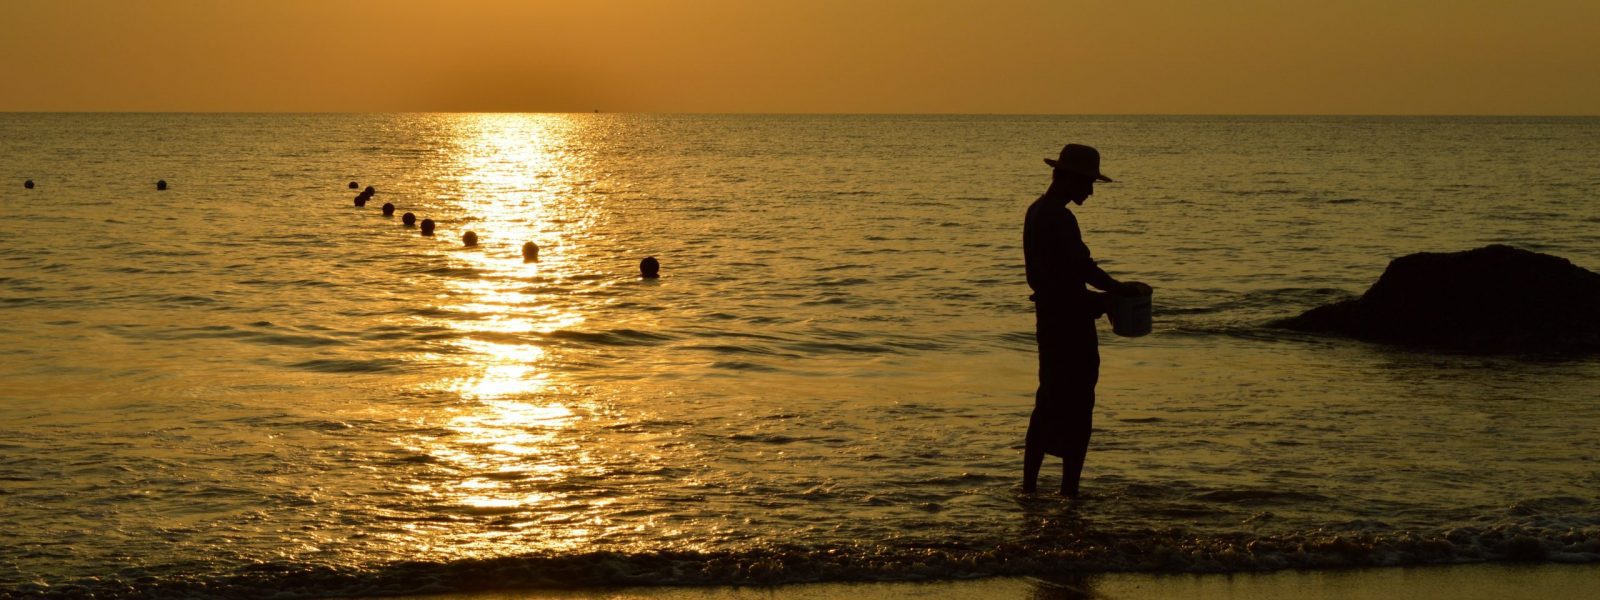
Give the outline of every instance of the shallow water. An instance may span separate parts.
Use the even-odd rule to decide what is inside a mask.
[[[1506,242],[1600,269],[1600,119],[481,115],[7,115],[0,119],[0,315],[0,592],[368,594],[506,586],[821,581],[1123,570],[1191,571],[1500,560],[1600,561],[1600,411],[1597,358],[1438,355],[1276,331],[1265,322],[1364,290],[1393,256]],[[1100,400],[1082,502],[1019,496],[1020,445],[1035,383],[1031,312],[1021,268],[1021,214],[1048,181],[1042,161],[1068,139],[1099,145],[1112,178],[1076,213],[1105,269],[1156,286],[1156,332],[1138,340],[1103,335]],[[378,213],[384,201],[440,224],[431,240]],[[379,190],[366,208],[353,207],[351,179]],[[661,258],[661,280],[636,278],[643,255]],[[539,244],[541,262],[521,262],[523,241]],[[481,236],[479,249],[460,247],[464,230]]]

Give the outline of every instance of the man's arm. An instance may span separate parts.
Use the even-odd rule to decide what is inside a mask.
[[[1133,285],[1120,282],[1101,269],[1094,260],[1089,249],[1082,239],[1081,230],[1075,216],[1069,211],[1065,211],[1068,237],[1064,240],[1066,244],[1061,248],[1066,254],[1065,265],[1081,274],[1084,282],[1100,290],[1121,295],[1133,295],[1139,293],[1140,289]]]
[[[1086,256],[1084,271],[1086,275],[1085,279],[1088,284],[1103,291],[1118,293],[1125,293],[1126,285],[1116,280],[1102,269],[1091,259]]]
[[[1138,292],[1134,288],[1115,279],[1098,266],[1092,257],[1089,249],[1082,239],[1075,217],[1072,222],[1074,237],[1071,252],[1074,260],[1078,261],[1078,269],[1083,273],[1084,281],[1090,285],[1100,290],[1118,294],[1132,294]]]

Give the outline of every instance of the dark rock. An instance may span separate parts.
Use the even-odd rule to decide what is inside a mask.
[[[1299,316],[1274,322],[1272,326],[1301,331],[1339,334],[1369,341],[1485,353],[1520,352],[1600,352],[1600,275],[1562,258],[1497,244],[1462,252],[1412,254],[1393,260],[1377,282],[1360,297],[1312,309]]]

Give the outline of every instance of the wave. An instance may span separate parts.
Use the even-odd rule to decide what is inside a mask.
[[[1510,526],[1454,529],[1429,533],[1407,532],[1372,534],[1315,531],[1302,534],[1271,536],[1246,533],[1195,535],[1180,529],[1097,531],[1067,513],[1038,516],[1041,524],[1010,539],[904,538],[885,543],[814,546],[777,544],[725,551],[662,550],[633,553],[594,551],[561,554],[548,552],[492,558],[436,561],[418,560],[359,566],[272,562],[250,564],[231,571],[203,574],[204,567],[173,565],[164,576],[141,569],[54,583],[43,578],[0,584],[0,596],[159,598],[170,597],[289,598],[360,597],[545,589],[584,589],[636,586],[774,585],[825,582],[950,580],[997,576],[1044,576],[1113,572],[1204,573],[1504,562],[1600,563],[1600,528],[1568,529]]]
[[[644,346],[655,345],[675,339],[675,336],[630,329],[622,328],[618,329],[599,331],[563,330],[553,331],[545,335],[546,338],[585,343],[604,346]]]
[[[467,267],[420,265],[404,265],[395,269],[396,272],[404,274],[414,274],[433,275],[461,279],[479,279],[489,272],[484,269]]]
[[[212,325],[155,329],[142,327],[106,326],[101,328],[134,340],[150,340],[177,341],[211,339],[229,339],[272,346],[321,347],[346,345],[345,341],[332,337],[300,332],[294,328],[282,328],[265,321],[250,323],[250,327],[265,329],[276,329],[276,331],[259,331],[240,328],[228,325]]]
[[[1358,296],[1348,291],[1334,288],[1314,287],[1308,288],[1290,287],[1237,293],[1220,290],[1199,290],[1218,299],[1214,302],[1203,304],[1191,304],[1180,302],[1158,302],[1156,309],[1160,315],[1199,315],[1236,312],[1249,314],[1282,312],[1307,309],[1315,306],[1352,298]]]
[[[1244,489],[1242,490],[1219,490],[1197,494],[1192,499],[1205,501],[1238,504],[1265,504],[1303,502],[1309,503],[1316,502],[1329,502],[1330,498],[1316,494],[1283,490],[1261,489]]]
[[[328,373],[365,373],[384,372],[398,369],[404,366],[404,362],[396,360],[382,359],[365,360],[351,359],[316,359],[285,365],[289,368]]]
[[[776,367],[753,362],[741,361],[718,361],[711,364],[709,368],[720,370],[726,370],[746,372],[750,371],[765,372],[778,372],[782,370]]]

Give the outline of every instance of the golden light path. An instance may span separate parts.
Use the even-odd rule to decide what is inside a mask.
[[[584,450],[561,435],[581,418],[566,399],[550,394],[551,378],[545,365],[551,358],[541,335],[581,325],[585,317],[539,289],[569,280],[577,271],[564,252],[590,223],[575,182],[585,181],[582,164],[567,150],[578,126],[567,117],[551,115],[441,115],[456,138],[452,171],[441,178],[456,178],[455,197],[440,197],[441,209],[459,211],[448,228],[441,224],[439,243],[450,248],[449,260],[477,272],[477,277],[445,277],[440,308],[454,315],[431,322],[456,330],[453,352],[433,357],[454,365],[457,373],[434,384],[436,390],[456,394],[462,400],[441,426],[453,433],[421,441],[416,449],[436,458],[446,481],[418,485],[414,491],[434,497],[438,504],[468,515],[504,516],[493,526],[432,532],[449,538],[453,553],[470,554],[503,551],[506,543],[552,549],[575,546],[589,537],[589,523],[565,521],[558,531],[538,531],[540,509],[561,499],[545,490],[588,461]],[[540,246],[540,262],[523,262],[520,247],[528,240]],[[479,248],[461,248],[460,235],[470,229],[480,238]]]

